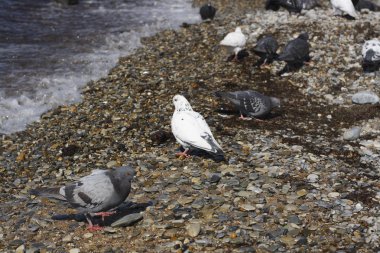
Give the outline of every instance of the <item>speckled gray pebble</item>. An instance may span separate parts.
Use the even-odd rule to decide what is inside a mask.
[[[352,127],[352,128],[345,131],[343,135],[343,139],[346,140],[353,140],[358,139],[360,135],[361,129],[360,127]]]
[[[379,102],[379,97],[374,93],[370,91],[362,91],[357,93],[352,96],[352,102],[358,104],[375,104]]]

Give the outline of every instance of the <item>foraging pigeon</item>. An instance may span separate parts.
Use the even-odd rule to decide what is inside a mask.
[[[243,115],[249,116],[254,118],[258,117],[262,117],[266,115],[274,108],[280,106],[280,101],[278,98],[266,96],[258,92],[250,90],[245,91],[227,92],[215,92],[216,96],[227,99],[233,103],[241,113],[240,119],[245,119]]]
[[[379,6],[372,2],[368,0],[352,0],[353,4],[356,10],[359,11],[363,9],[367,9],[371,11],[379,12],[380,10],[380,6]]]
[[[284,61],[288,64],[284,67],[284,69],[279,72],[279,76],[280,75],[288,71],[290,71],[298,69],[302,67],[304,62],[306,61],[306,62],[310,60],[309,52],[308,33],[301,33],[297,38],[292,40],[288,42],[283,51],[279,56],[277,60]]]
[[[278,56],[276,52],[278,48],[278,44],[275,38],[269,35],[262,38],[258,41],[256,45],[253,49],[253,52],[260,57],[260,59],[257,63],[257,66],[268,63],[272,63],[274,59],[276,59]]]
[[[200,13],[202,20],[206,20],[208,19],[213,20],[214,17],[216,13],[217,9],[213,7],[210,3],[203,5],[200,9]]]
[[[243,49],[246,43],[246,37],[242,32],[240,27],[237,27],[234,32],[232,32],[228,33],[220,43],[220,45],[226,48],[229,54],[235,53],[234,54],[236,59],[237,54]]]
[[[290,12],[293,12],[300,13],[302,9],[302,7],[298,5],[298,4],[297,0],[267,0],[265,6],[266,10],[271,10],[275,11],[279,10],[280,7],[282,7],[286,9]]]
[[[175,108],[174,113],[172,117],[171,124],[172,131],[175,138],[183,147],[186,150],[175,155],[183,157],[189,157],[188,152],[193,148],[200,149],[206,151],[212,155],[216,157],[223,157],[224,155],[223,150],[214,138],[208,125],[202,115],[197,112],[193,111],[192,107],[184,96],[180,95],[174,95],[173,101]]]
[[[362,64],[363,70],[366,72],[371,72],[379,70],[380,64],[380,41],[376,39],[372,39],[365,42],[362,48],[363,63]]]
[[[30,193],[34,195],[57,199],[66,201],[76,208],[82,213],[84,213],[89,223],[89,229],[94,230],[100,229],[100,227],[92,224],[90,213],[94,215],[109,216],[113,212],[105,212],[120,205],[129,195],[131,187],[131,181],[135,174],[133,168],[129,166],[118,167],[111,170],[93,170],[91,174],[81,178],[76,182],[65,186],[53,188],[39,188],[31,190]]]
[[[343,15],[344,13],[348,15],[350,17],[356,19],[354,18],[358,18],[358,16],[356,12],[353,4],[352,1],[348,0],[330,0],[331,3],[333,8],[334,15]]]

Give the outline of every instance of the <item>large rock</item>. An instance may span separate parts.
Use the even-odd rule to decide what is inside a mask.
[[[352,96],[352,102],[358,104],[375,104],[379,102],[379,97],[374,93],[370,91],[362,91],[357,93]]]

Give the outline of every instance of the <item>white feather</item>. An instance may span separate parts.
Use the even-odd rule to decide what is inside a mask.
[[[377,39],[374,39],[370,40],[364,42],[362,49],[362,54],[363,58],[365,58],[368,51],[368,50],[372,49],[375,53],[376,54],[372,57],[372,61],[380,61],[380,41]]]
[[[234,32],[232,32],[228,33],[220,43],[221,46],[224,46],[232,49],[229,50],[232,51],[236,48],[238,47],[243,49],[246,43],[246,37],[242,32],[240,27],[237,27]]]
[[[186,99],[180,95],[176,95],[173,100],[175,106],[175,110],[171,122],[172,132],[176,139],[182,146],[186,148],[190,148],[191,146],[208,151],[211,151],[215,149],[205,138],[210,136],[212,144],[216,146],[221,150],[221,148],[214,138],[208,125],[202,115],[197,112],[193,111],[190,105]]]
[[[337,14],[341,15],[342,12],[347,14],[355,18],[359,17],[358,16],[356,12],[353,4],[351,0],[331,0],[331,3],[333,7],[334,13]]]

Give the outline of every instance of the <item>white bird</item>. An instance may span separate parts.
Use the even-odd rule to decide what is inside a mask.
[[[380,41],[377,39],[373,39],[371,40],[365,41],[362,48],[363,64],[362,62],[363,70],[366,72],[371,72],[376,71],[379,69],[380,63]]]
[[[333,8],[334,15],[343,15],[344,13],[354,18],[358,18],[355,8],[351,0],[330,0]]]
[[[185,97],[181,95],[176,95],[173,97],[173,101],[175,108],[175,110],[172,117],[171,124],[172,131],[175,138],[182,146],[186,150],[175,155],[185,157],[189,157],[188,153],[192,148],[199,149],[206,151],[214,157],[223,157],[224,155],[223,151],[221,147],[217,142],[213,136],[209,127],[202,115],[197,112],[193,111],[192,107]]]
[[[235,53],[235,57],[241,49],[242,50],[245,46],[247,38],[246,37],[242,32],[241,28],[239,27],[237,27],[234,32],[232,32],[228,33],[220,43],[220,45],[226,48],[229,54]]]

